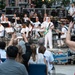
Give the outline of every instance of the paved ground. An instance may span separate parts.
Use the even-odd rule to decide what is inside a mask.
[[[55,65],[55,67],[56,71],[55,69],[56,74],[54,75],[74,75],[75,71],[75,65]]]

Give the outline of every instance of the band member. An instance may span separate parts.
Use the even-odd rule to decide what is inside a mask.
[[[26,35],[26,37],[28,37],[29,29],[26,24],[22,24],[22,26],[21,33],[25,33]]]
[[[73,19],[75,16],[75,8],[74,3],[72,3],[70,8],[68,12],[70,16],[72,16]]]
[[[0,23],[0,37],[3,37],[4,35],[4,28]]]
[[[32,23],[34,26],[33,30],[35,33],[35,38],[39,37],[38,31],[39,33],[41,26],[41,24],[38,17],[34,18],[36,19],[36,22]]]
[[[46,24],[45,27],[47,30],[47,32],[45,32],[45,47],[47,48],[48,45],[47,45],[49,42],[49,48],[52,49],[53,48],[52,41],[52,30],[54,27],[53,22],[52,24],[51,20],[49,16]]]
[[[2,14],[1,17],[1,22],[5,21],[6,18],[5,14]]]
[[[23,18],[25,23],[26,21],[27,23],[27,21],[29,18],[28,19],[27,14],[24,14],[24,18]]]

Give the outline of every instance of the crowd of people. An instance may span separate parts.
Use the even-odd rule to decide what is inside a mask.
[[[71,10],[72,10],[72,6],[70,10],[69,10],[70,16],[72,19],[69,20],[65,18],[62,18],[57,20],[58,24],[56,28],[55,22],[53,17],[48,15],[45,12],[42,22],[40,22],[39,18],[37,14],[38,13],[32,14],[29,18],[25,12],[24,17],[20,17],[16,15],[18,14],[14,14],[14,16],[10,19],[4,14],[3,13],[1,17],[0,30],[0,37],[6,36],[4,37],[10,38],[10,40],[8,44],[7,45],[5,41],[0,41],[0,62],[1,62],[0,67],[0,74],[3,75],[9,75],[7,74],[14,75],[28,75],[29,72],[28,69],[29,64],[45,64],[47,67],[47,71],[49,75],[50,73],[50,72],[54,67],[54,58],[51,52],[52,51],[47,50],[47,49],[49,45],[49,49],[52,49],[53,47],[53,40],[52,42],[53,36],[52,37],[53,30],[60,36],[55,36],[58,38],[57,41],[58,46],[64,45],[66,43],[71,49],[72,50],[74,51],[75,50],[75,46],[74,44],[75,42],[71,40],[71,31],[74,27],[74,22],[73,22],[75,17],[72,15],[75,15],[75,11],[74,14]],[[37,38],[38,40],[37,46],[33,41],[33,38]],[[1,60],[3,58],[7,59],[3,62]],[[61,28],[61,30],[56,29],[57,27],[61,27],[59,29]],[[34,18],[30,18],[31,16]],[[8,36],[11,35],[11,37]],[[39,38],[42,37],[41,39]],[[73,10],[75,10],[74,8]],[[73,7],[73,4],[72,5]]]

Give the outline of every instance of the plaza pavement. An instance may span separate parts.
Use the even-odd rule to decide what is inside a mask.
[[[56,74],[54,75],[74,75],[75,71],[75,65],[55,65],[55,70],[56,68],[55,72]]]

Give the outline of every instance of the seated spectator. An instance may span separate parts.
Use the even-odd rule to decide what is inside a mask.
[[[37,58],[36,47],[36,45],[34,44],[31,45],[32,54],[29,60],[29,64],[36,64]]]
[[[23,63],[25,66],[28,71],[28,62],[32,53],[31,50],[30,44],[29,44],[26,36],[25,33],[22,34],[23,40],[20,40],[18,43],[17,38],[15,33],[13,34],[8,46],[12,45],[15,46],[13,45],[17,46],[17,45],[21,46],[22,50],[22,53]]]
[[[2,24],[0,24],[0,37],[3,37],[4,35],[4,28]]]
[[[18,52],[18,48],[15,46],[9,46],[8,48],[7,46],[6,55],[7,53],[7,58],[5,62],[1,64],[0,65],[0,74],[3,75],[28,75],[27,71],[24,65],[15,61],[15,59],[17,56]]]

